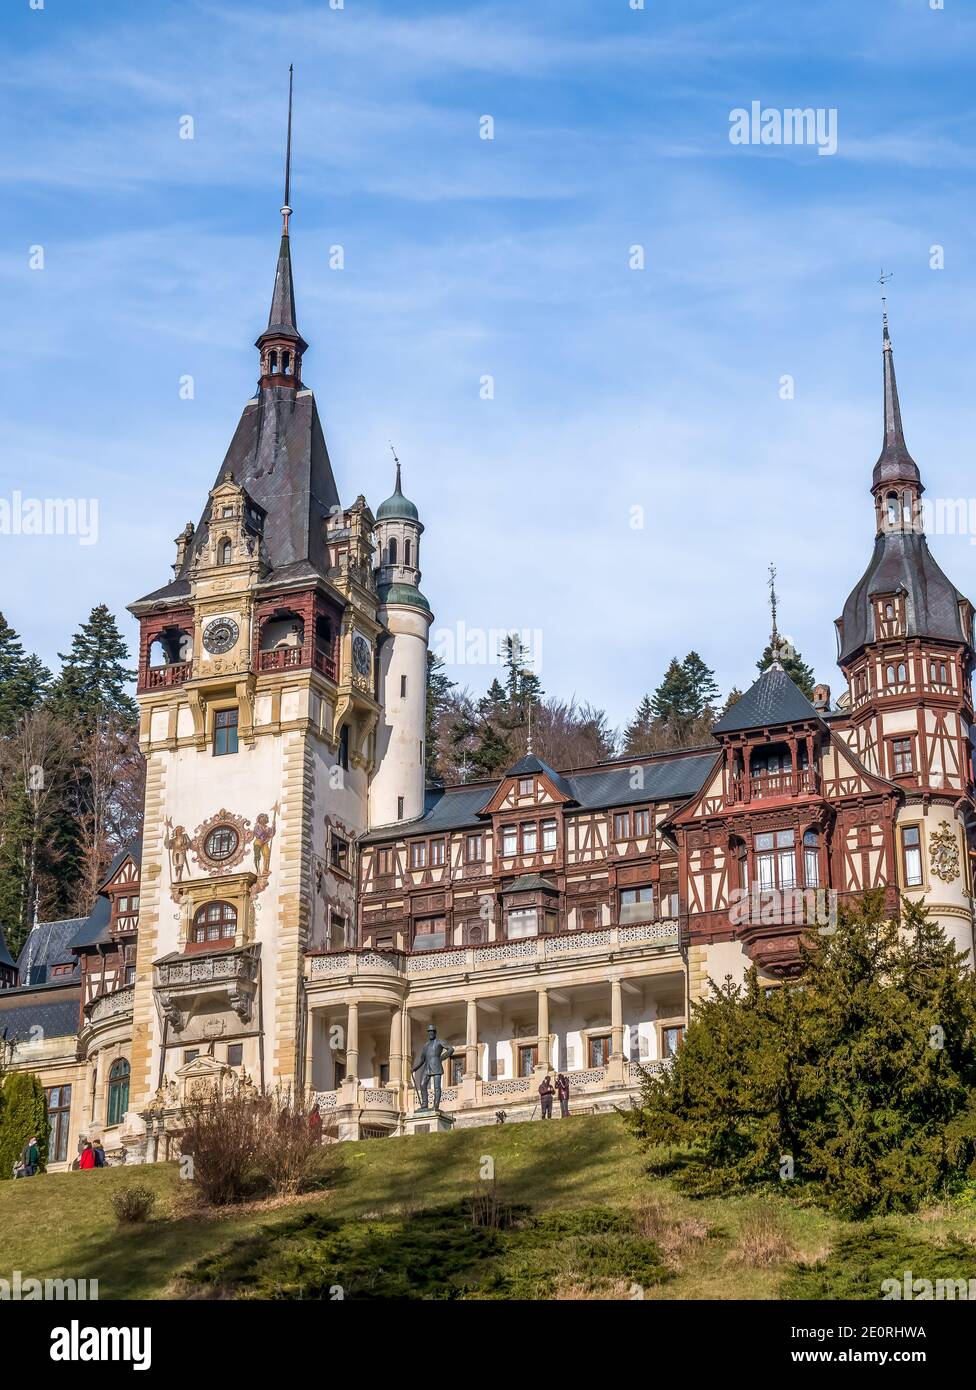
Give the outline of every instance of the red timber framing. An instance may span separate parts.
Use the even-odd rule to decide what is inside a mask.
[[[264,599],[255,606],[253,626],[253,644],[252,659],[254,672],[262,672],[313,667],[334,683],[338,680],[339,648],[343,609],[339,604],[330,602],[320,594],[313,590],[297,594],[284,594]],[[281,643],[269,646],[267,639],[270,624],[287,624],[290,619],[301,624],[302,641],[299,645]]]
[[[184,634],[192,640],[194,629],[193,610],[188,607],[168,609],[141,619],[137,693],[179,685],[190,678],[192,671],[192,661],[178,661],[177,657],[179,636]],[[153,643],[159,640],[170,647],[165,664],[150,666],[150,654]]]

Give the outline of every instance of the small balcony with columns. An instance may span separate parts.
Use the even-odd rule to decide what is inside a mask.
[[[352,950],[309,956],[306,967],[305,1084],[315,1093],[324,1119],[335,1123],[339,1138],[379,1137],[411,1132],[420,1103],[410,1070],[432,1024],[454,1055],[444,1060],[440,1109],[458,1128],[495,1123],[500,1111],[511,1121],[540,1117],[538,1087],[546,1075],[567,1074],[570,1084],[570,1113],[590,1113],[627,1105],[638,1095],[643,1071],[663,1068],[685,1025],[685,973],[672,924],[654,923],[655,937],[639,941],[617,935],[623,928],[571,935],[580,938],[574,951],[565,950],[566,937],[538,937],[494,946],[411,954],[392,951]],[[496,955],[510,947],[520,948],[513,955]]]

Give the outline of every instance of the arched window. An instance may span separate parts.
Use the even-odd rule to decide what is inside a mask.
[[[894,665],[889,664],[886,669],[886,678],[888,684],[895,684],[895,669]]]
[[[898,522],[899,516],[899,507],[897,494],[893,492],[888,494],[887,499],[887,517],[889,525],[895,526]]]
[[[218,549],[218,564],[225,565],[231,563],[232,557],[232,544],[229,539],[225,539],[220,542]]]
[[[902,496],[902,518],[904,523],[910,526],[912,521],[912,494],[906,490]]]
[[[203,905],[195,914],[193,924],[193,942],[198,943],[221,942],[235,937],[237,924],[237,912],[231,903],[217,901]]]
[[[107,1110],[107,1126],[114,1126],[120,1124],[128,1108],[129,1100],[129,1088],[130,1064],[123,1058],[119,1058],[112,1064],[109,1075]]]
[[[899,682],[903,682],[907,680],[907,669],[905,663],[899,663],[898,668],[898,678]]]
[[[288,375],[291,371],[291,354],[285,350],[282,354],[282,369],[284,374]]]
[[[397,541],[395,537],[390,537],[388,544],[388,554],[389,562],[392,566],[397,563],[397,558],[398,552]]]
[[[278,355],[276,350],[272,350],[269,357],[269,366],[271,374],[276,374],[278,369]]]
[[[894,616],[894,607],[892,601],[888,601],[885,603],[884,614],[886,619],[892,619]]]
[[[404,561],[405,565],[411,565],[411,542],[409,539],[405,539],[404,544]]]

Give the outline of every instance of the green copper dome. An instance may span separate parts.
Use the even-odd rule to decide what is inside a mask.
[[[396,484],[394,492],[390,497],[381,503],[375,515],[377,521],[388,520],[406,520],[418,522],[419,518],[418,510],[414,503],[404,496],[401,489],[400,466],[398,462],[396,474]]]
[[[402,583],[395,583],[378,586],[378,594],[381,606],[392,604],[401,604],[415,606],[428,612],[432,611],[428,602],[424,595],[414,586]]]

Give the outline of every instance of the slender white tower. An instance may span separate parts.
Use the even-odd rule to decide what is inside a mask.
[[[377,617],[390,634],[382,643],[379,653],[381,715],[376,732],[376,759],[369,792],[369,819],[371,828],[415,819],[423,814],[425,797],[425,741],[428,634],[433,615],[420,589],[419,544],[423,529],[416,506],[402,494],[400,464],[397,460],[395,491],[377,510],[375,531],[377,546],[376,580],[380,603]]]

